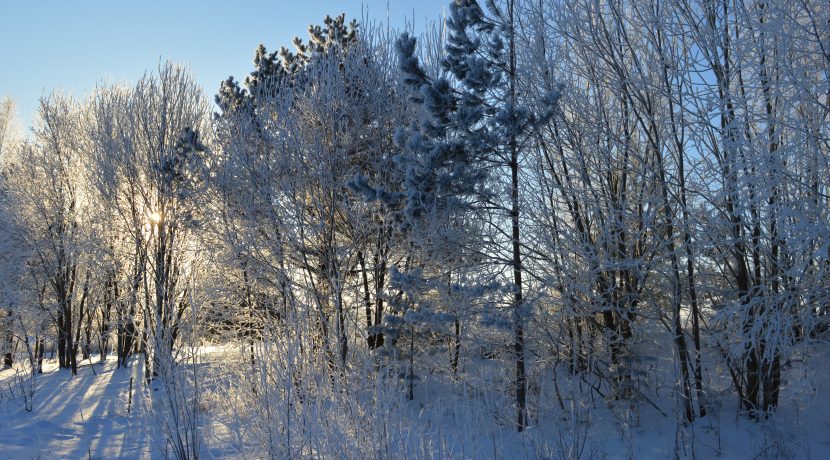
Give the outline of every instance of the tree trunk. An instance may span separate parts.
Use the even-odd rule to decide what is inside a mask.
[[[8,348],[8,352],[4,354],[3,365],[5,367],[13,367],[13,342],[14,344],[13,336],[10,329],[7,329],[6,334],[6,340]]]
[[[522,281],[523,268],[521,256],[519,210],[519,160],[518,141],[514,132],[509,141],[510,152],[511,190],[511,204],[510,213],[511,223],[513,282],[514,296],[512,308],[512,318],[513,322],[515,363],[516,423],[517,431],[522,432],[527,426],[526,392],[527,386],[525,370],[524,330],[522,310],[523,304]],[[510,99],[511,109],[514,115],[517,108],[516,79],[517,81],[514,18],[514,0],[509,0],[508,5],[509,25],[510,29],[509,38],[509,71]]]
[[[358,251],[357,255],[358,261],[361,271],[361,276],[363,291],[363,301],[365,310],[367,339],[367,344],[370,350],[375,349],[375,338],[372,330],[373,326],[371,304],[371,299],[367,273],[366,269],[365,258],[362,251]]]
[[[37,341],[37,371],[38,374],[42,374],[43,369],[42,365],[44,356],[44,340],[41,336]]]
[[[57,323],[57,329],[58,341],[57,348],[59,364],[59,368],[63,369],[69,367],[66,359],[67,355],[66,351],[67,343],[67,335],[65,325],[65,317],[63,311],[61,311],[58,316]]]
[[[454,340],[454,346],[452,362],[451,364],[453,373],[455,376],[457,373],[460,355],[461,341],[461,327],[459,319],[455,317],[454,324],[455,329]]]

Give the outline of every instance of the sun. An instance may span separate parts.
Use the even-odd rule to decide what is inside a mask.
[[[162,218],[162,216],[160,212],[156,211],[149,214],[148,217],[152,223],[157,224],[161,222]]]

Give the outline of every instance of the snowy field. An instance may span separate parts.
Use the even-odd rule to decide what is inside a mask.
[[[753,422],[737,412],[737,402],[727,388],[711,397],[710,414],[684,427],[672,407],[666,407],[666,392],[673,391],[665,376],[645,377],[650,394],[642,394],[640,408],[618,407],[585,390],[585,383],[565,372],[558,374],[557,386],[566,410],[559,405],[551,375],[547,384],[532,387],[532,403],[540,409],[533,415],[534,425],[522,434],[515,433],[512,424],[502,419],[510,400],[494,388],[498,386],[497,366],[486,360],[470,361],[466,380],[481,383],[481,389],[455,383],[438,375],[425,375],[416,387],[415,401],[407,401],[402,393],[375,392],[377,401],[352,401],[331,396],[325,405],[317,402],[314,409],[298,415],[308,423],[317,420],[318,427],[304,426],[309,439],[295,439],[293,457],[316,458],[355,458],[373,450],[378,459],[385,455],[373,445],[382,439],[396,458],[630,458],[641,459],[686,458],[827,458],[830,451],[830,401],[824,396],[830,391],[830,368],[820,365],[830,359],[830,348],[823,346],[803,363],[793,363],[786,371],[779,413],[764,422]],[[114,357],[101,364],[95,356],[81,365],[77,376],[58,370],[56,361],[45,360],[43,374],[37,377],[33,411],[27,413],[18,368],[0,371],[0,459],[54,458],[91,459],[173,458],[161,428],[163,415],[150,409],[148,395],[162,401],[163,388],[143,386],[141,358],[135,356],[129,368],[117,369]],[[207,374],[205,389],[195,407],[201,412],[202,458],[262,458],[254,428],[246,426],[244,412],[234,406],[239,388],[220,383],[229,358],[245,363],[241,350],[205,346],[200,351]],[[354,397],[371,399],[372,389],[357,389]],[[380,417],[387,434],[380,436],[369,425],[378,424]],[[373,408],[377,413],[354,413],[357,406]],[[367,421],[367,426],[346,426],[355,422],[350,415]],[[331,455],[333,446],[341,446],[340,455]],[[812,366],[817,372],[805,372],[806,366]],[[130,379],[135,385],[130,399]]]

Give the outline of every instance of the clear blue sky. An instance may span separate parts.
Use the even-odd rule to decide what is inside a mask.
[[[370,18],[385,21],[388,15],[391,25],[400,28],[415,21],[415,30],[421,29],[427,21],[438,20],[451,0],[346,0],[248,1],[102,0],[82,1],[13,0],[2,5],[0,17],[0,96],[8,95],[15,99],[21,124],[28,127],[36,110],[38,98],[56,88],[77,96],[87,93],[100,81],[136,81],[146,70],[155,68],[161,60],[169,60],[188,65],[211,99],[221,81],[231,74],[240,80],[251,70],[254,48],[261,42],[271,51],[282,46],[290,47],[293,36],[307,37],[308,24],[321,24],[325,15],[347,14],[347,19],[360,18],[362,9],[369,12]]]

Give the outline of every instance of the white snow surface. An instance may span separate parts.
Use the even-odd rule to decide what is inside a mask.
[[[5,434],[0,447],[0,457],[9,459],[52,458],[80,459],[85,458],[152,458],[149,428],[136,408],[140,392],[134,391],[133,406],[128,414],[128,395],[131,375],[140,384],[139,367],[116,369],[117,360],[113,357],[101,364],[95,355],[92,360],[79,363],[78,376],[72,376],[70,371],[57,369],[57,360],[44,360],[43,374],[38,376],[32,413],[26,412],[16,376],[29,377],[19,369],[7,369],[0,372],[0,430]]]
[[[406,440],[404,446],[417,446],[407,458],[572,458],[655,459],[676,458],[722,458],[726,459],[777,458],[830,459],[830,366],[824,365],[830,358],[830,346],[820,345],[814,354],[789,364],[784,373],[780,409],[771,419],[757,423],[738,413],[737,403],[726,380],[709,382],[712,388],[721,388],[710,396],[709,414],[688,427],[679,422],[669,376],[650,376],[651,381],[666,380],[664,386],[654,385],[655,391],[644,396],[661,408],[662,415],[645,401],[633,412],[578,389],[579,381],[563,370],[558,371],[558,386],[567,410],[561,411],[553,395],[552,375],[543,379],[531,401],[542,409],[533,414],[534,425],[521,434],[515,433],[503,411],[504,394],[471,398],[450,381],[426,374],[418,384],[415,401],[405,401],[402,395],[397,406],[398,419],[389,421]],[[154,416],[146,409],[147,395],[161,395],[161,390],[142,387],[141,356],[135,357],[128,368],[117,369],[115,357],[101,363],[94,354],[91,360],[83,360],[75,377],[67,370],[58,370],[56,360],[44,360],[44,373],[38,376],[32,412],[26,412],[17,375],[24,376],[21,368],[0,370],[0,459],[115,459],[172,458]],[[258,454],[233,443],[233,421],[218,420],[219,411],[210,404],[203,406],[205,442],[202,458],[259,458]],[[201,352],[208,362],[228,358],[243,360],[239,354],[216,347],[204,347]],[[488,360],[470,360],[467,372],[481,378],[494,366]],[[134,382],[133,401],[128,414],[130,377]],[[209,396],[222,400],[223,394],[214,394]]]

